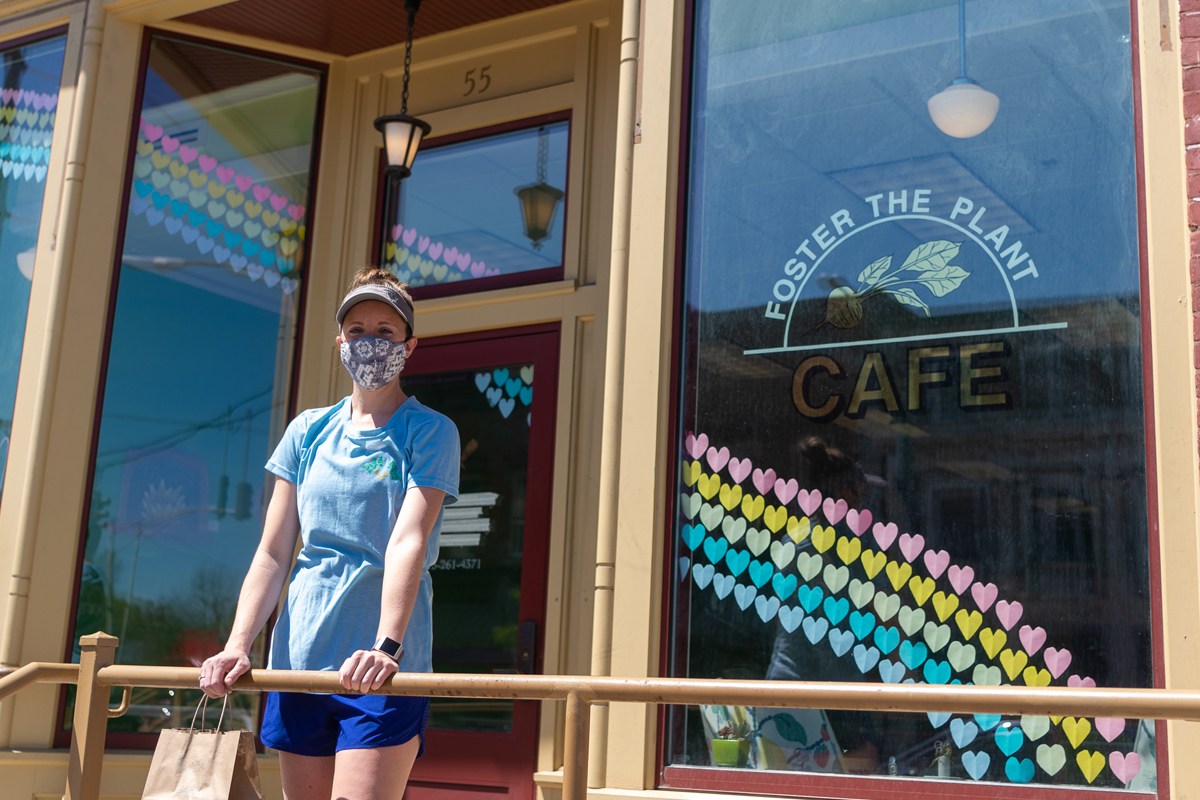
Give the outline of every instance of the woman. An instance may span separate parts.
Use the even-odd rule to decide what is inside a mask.
[[[329,408],[307,410],[292,421],[266,467],[276,478],[261,539],[241,591],[234,624],[224,650],[203,663],[199,687],[210,697],[221,697],[250,666],[249,649],[279,600],[299,535],[302,543],[282,613],[272,635],[269,669],[338,670],[340,684],[354,695],[268,694],[261,735],[264,744],[279,751],[284,796],[289,800],[400,798],[415,759],[422,753],[429,699],[362,694],[377,689],[396,672],[431,672],[431,565],[436,562],[442,507],[456,501],[459,476],[459,439],[453,422],[406,396],[397,379],[417,344],[411,300],[404,285],[384,269],[359,270],[337,312],[341,358],[354,380],[352,396]]]

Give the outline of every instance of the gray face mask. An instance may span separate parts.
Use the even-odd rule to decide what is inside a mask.
[[[406,345],[402,342],[395,342],[369,335],[365,335],[351,342],[342,342],[340,349],[341,360],[355,382],[366,390],[375,390],[386,386],[402,372],[406,361]]]

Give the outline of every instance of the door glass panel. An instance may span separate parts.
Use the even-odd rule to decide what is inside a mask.
[[[145,89],[136,128],[136,148],[105,383],[75,627],[76,635],[102,629],[119,637],[118,663],[197,666],[227,638],[240,586],[259,538],[269,487],[262,467],[286,424],[314,140],[322,75],[314,69],[157,35],[150,40]],[[135,689],[130,713],[109,723],[109,731],[148,732],[179,725],[200,693]],[[258,694],[237,694],[230,701],[233,725],[253,729],[257,719]]]
[[[519,610],[525,521],[525,508],[534,370],[532,364],[518,364],[487,370],[421,375],[404,379],[405,389],[425,405],[449,416],[457,424],[463,449],[459,502],[446,509],[441,531],[439,559],[433,568],[433,665],[436,672],[475,673],[514,673],[518,671]],[[512,701],[433,698],[430,727],[505,732],[512,730]]]

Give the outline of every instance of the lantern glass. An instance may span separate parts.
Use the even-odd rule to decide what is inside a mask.
[[[417,118],[404,114],[379,117],[375,122],[375,127],[383,133],[387,162],[390,169],[396,170],[406,175],[410,172],[420,146],[424,138],[431,130],[429,124]]]
[[[520,203],[525,235],[537,246],[550,235],[557,207],[564,194],[562,191],[543,182],[522,186],[514,190]]]

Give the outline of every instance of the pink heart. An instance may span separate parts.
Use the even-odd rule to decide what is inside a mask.
[[[15,94],[17,104],[25,104],[27,95],[27,92],[24,90],[17,90],[16,95]]]
[[[392,232],[391,241],[396,242],[400,241],[402,233],[404,232],[404,228],[401,224],[397,224],[392,226]]]
[[[418,239],[418,253],[424,254],[430,246],[431,239],[426,236],[420,236]]]
[[[690,431],[686,434],[685,441],[685,451],[694,459],[699,459],[708,447],[708,438],[704,433],[697,437]]]
[[[1107,742],[1111,742],[1124,732],[1126,725],[1126,720],[1122,718],[1108,718],[1098,717],[1094,720],[1097,731],[1098,730]]]
[[[32,104],[33,108],[39,111],[43,110],[44,104],[44,99],[45,95],[39,93],[32,98]]]
[[[1121,782],[1127,784],[1135,778],[1141,769],[1141,760],[1139,755],[1133,752],[1126,754],[1114,750],[1109,757],[1109,767]]]
[[[799,490],[797,497],[797,502],[806,515],[812,516],[821,505],[822,495],[819,490]]]
[[[262,186],[255,186],[253,192],[255,198],[258,203],[264,203],[271,195],[271,191],[268,187]]]
[[[982,612],[986,612],[996,600],[998,593],[998,587],[993,583],[984,584],[981,582],[976,582],[971,588],[972,597]]]
[[[270,199],[270,204],[275,211],[279,212],[288,205],[288,200],[286,197],[273,193]]]
[[[886,526],[878,522],[873,525],[873,535],[881,550],[887,550],[895,540],[899,529],[895,523],[888,523]]]
[[[753,472],[753,483],[761,495],[766,495],[773,489],[776,478],[776,474],[772,468],[765,471],[756,468]]]
[[[909,564],[914,561],[924,548],[925,544],[924,538],[920,535],[912,536],[908,534],[901,534],[899,541],[900,550],[906,560]]]
[[[867,531],[871,524],[872,520],[872,513],[868,510],[849,510],[846,515],[847,523],[850,528],[855,535],[860,537]]]
[[[179,148],[179,144],[178,140],[164,133],[161,138],[161,145],[165,153],[169,154],[174,152]]]
[[[57,93],[49,95],[45,104],[46,110],[52,110],[56,107],[58,100],[58,95]]]
[[[458,258],[459,252],[456,246],[448,249],[443,253],[442,258],[448,266],[454,265]]]
[[[417,236],[415,229],[406,229],[401,236],[406,247],[411,247]]]
[[[1095,680],[1090,677],[1081,678],[1076,675],[1071,675],[1068,680],[1068,687],[1073,688],[1096,688]]]
[[[460,271],[464,271],[471,265],[471,254],[467,252],[459,255],[456,265]]]
[[[216,159],[207,155],[201,155],[199,158],[199,167],[201,171],[207,174],[215,168],[218,163]]]
[[[15,94],[15,90],[9,88],[0,89],[0,99],[5,104],[9,104]],[[143,120],[143,126],[145,123]]]
[[[1011,630],[1014,625],[1018,622],[1023,613],[1023,607],[1021,603],[1015,601],[1011,604],[1006,601],[1001,600],[996,605],[996,613],[1006,630]]]
[[[949,567],[948,575],[951,584],[956,594],[961,595],[968,589],[974,578],[974,569],[968,566],[959,568],[956,564]]]
[[[486,267],[485,262],[477,262],[471,265],[470,270],[473,277],[478,278],[482,276],[485,272]]]
[[[1020,639],[1027,653],[1031,656],[1040,650],[1045,643],[1047,635],[1045,630],[1041,627],[1034,628],[1028,625],[1023,625],[1020,629],[1019,633]]]
[[[798,482],[794,479],[789,479],[786,483],[781,479],[776,479],[773,487],[777,498],[781,503],[786,505],[792,498],[796,496],[798,489]]]
[[[430,245],[428,252],[430,259],[435,261],[439,259],[442,254],[444,247],[443,243],[439,242]]]
[[[294,220],[298,222],[304,217],[306,209],[304,205],[289,204],[288,209],[289,216]]]
[[[848,510],[848,505],[844,499],[840,499],[835,502],[832,498],[826,497],[822,505],[822,509],[826,518],[831,525],[837,524],[846,514]]]
[[[730,460],[728,465],[731,478],[738,484],[742,483],[751,473],[752,465],[749,459],[744,459],[740,461],[735,458]]]
[[[147,140],[151,142],[157,141],[163,134],[163,129],[162,127],[147,123],[144,128],[144,132]]]
[[[1044,660],[1048,669],[1055,678],[1058,678],[1069,666],[1072,660],[1072,654],[1066,649],[1056,649],[1051,647],[1044,650]]]
[[[714,447],[709,447],[706,454],[707,460],[714,472],[718,472],[728,463],[730,456],[727,447],[722,447],[719,451]]]
[[[221,183],[226,184],[235,177],[236,173],[234,169],[222,166],[218,166],[216,170],[218,179]]]
[[[182,144],[179,149],[179,157],[184,164],[189,164],[196,159],[199,154],[198,150],[192,148],[185,144]]]
[[[239,174],[235,179],[235,184],[240,192],[247,192],[254,184],[254,180],[248,176]]]
[[[950,559],[949,553],[944,550],[940,551],[927,550],[924,555],[924,562],[930,574],[934,579],[939,578],[949,565]]]

